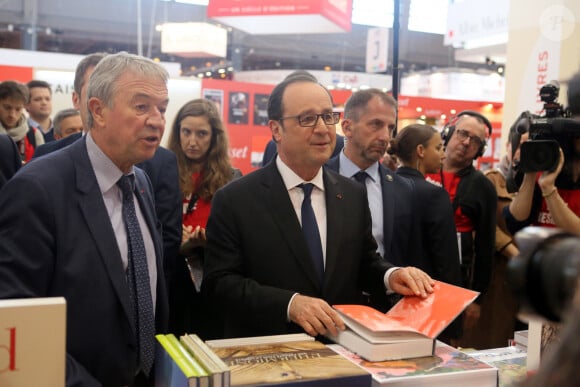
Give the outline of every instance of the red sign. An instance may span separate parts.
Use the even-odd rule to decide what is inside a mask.
[[[306,17],[319,16],[331,22],[327,32],[347,32],[351,30],[352,0],[210,0],[207,9],[207,16],[216,19],[240,29],[245,30],[250,33],[289,33],[289,27],[293,32],[312,33],[326,32],[320,30],[320,25],[312,25],[313,20]],[[252,22],[248,24],[248,17],[253,17]],[[281,20],[280,16],[287,16]],[[269,30],[266,32],[264,28]]]
[[[29,81],[33,78],[33,68],[31,67],[7,66],[5,65],[0,65],[0,81],[11,80],[20,82],[25,83]]]

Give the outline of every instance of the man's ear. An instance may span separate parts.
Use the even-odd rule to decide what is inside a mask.
[[[341,122],[341,127],[342,131],[345,136],[345,137],[350,138],[352,137],[352,127],[353,123],[351,119],[348,119],[344,118]]]
[[[281,138],[281,134],[282,128],[280,122],[276,120],[269,120],[268,122],[268,126],[269,126],[272,133],[272,137],[275,142],[278,144]]]
[[[98,98],[93,97],[89,99],[88,104],[89,113],[92,115],[93,122],[98,124],[103,127],[105,119],[105,113],[106,107],[105,103]]]
[[[80,111],[81,107],[80,106],[80,97],[78,93],[75,92],[77,91],[73,91],[72,96],[72,100],[73,106],[75,109]]]

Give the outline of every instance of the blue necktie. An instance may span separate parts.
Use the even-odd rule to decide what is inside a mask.
[[[366,194],[367,191],[366,184],[366,180],[369,176],[367,172],[362,170],[361,170],[354,175],[355,180],[361,184],[363,187]]]
[[[301,208],[302,226],[302,230],[306,240],[314,266],[319,283],[322,286],[324,278],[324,267],[323,254],[319,230],[314,212],[311,203],[311,194],[314,187],[312,183],[298,185],[304,190],[304,197]]]
[[[153,364],[154,357],[155,327],[151,292],[145,247],[136,214],[133,195],[134,189],[134,175],[123,175],[117,183],[123,193],[122,210],[123,218],[127,232],[128,250],[128,266],[126,274],[131,302],[133,309],[133,316],[137,333],[137,337],[141,370],[148,376]]]

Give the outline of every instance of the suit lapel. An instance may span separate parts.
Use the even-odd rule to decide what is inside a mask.
[[[86,223],[93,237],[93,241],[107,271],[127,318],[135,330],[131,313],[128,289],[120,254],[103,199],[86,151],[86,141],[84,138],[70,147],[76,171],[76,182],[77,188],[80,193],[80,208]]]
[[[314,266],[299,222],[295,212],[287,190],[276,166],[276,162],[271,162],[264,169],[264,173],[262,181],[262,199],[268,206],[279,232],[285,240],[292,254],[306,273],[306,277],[317,287],[318,283]]]
[[[326,203],[327,227],[326,265],[325,266],[325,285],[331,283],[330,279],[339,266],[339,243],[333,242],[339,239],[342,234],[342,226],[345,221],[343,217],[344,212],[343,205],[343,195],[336,177],[324,170],[325,197]]]
[[[393,182],[393,178],[386,170],[386,169],[379,164],[379,172],[381,179],[383,210],[383,240],[385,251],[385,257],[391,256],[391,250],[394,228],[394,208],[393,191],[394,187]]]

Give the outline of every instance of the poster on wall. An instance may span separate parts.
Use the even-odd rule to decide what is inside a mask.
[[[269,96],[268,94],[254,94],[254,125],[264,126],[268,126],[268,117],[267,108]]]
[[[233,124],[248,124],[248,116],[249,98],[249,94],[245,92],[238,91],[234,91],[229,93],[229,106],[228,123]]]
[[[223,90],[213,89],[203,89],[203,95],[202,93],[203,98],[204,98],[211,101],[215,103],[221,116],[223,117],[223,98],[224,94]]]

